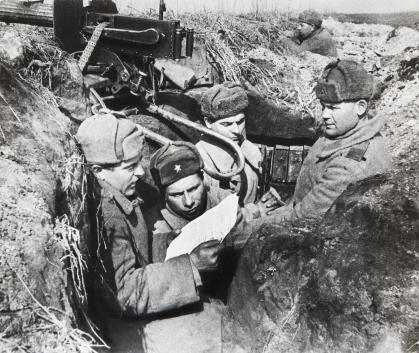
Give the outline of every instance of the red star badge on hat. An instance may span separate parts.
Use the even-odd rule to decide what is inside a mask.
[[[174,170],[177,172],[175,173],[179,173],[181,170],[181,165],[177,164],[176,164],[174,168]]]

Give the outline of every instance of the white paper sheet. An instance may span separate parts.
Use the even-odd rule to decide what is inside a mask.
[[[184,254],[191,253],[194,248],[200,244],[209,240],[216,239],[222,241],[228,234],[236,223],[237,218],[238,196],[234,194],[227,197],[216,206],[207,211],[202,215],[189,223],[184,227],[183,227],[181,232],[170,244],[167,251],[165,260]]]

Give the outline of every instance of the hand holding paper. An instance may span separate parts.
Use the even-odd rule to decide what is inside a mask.
[[[192,221],[182,228],[180,235],[175,238],[168,247],[165,260],[184,254],[188,254],[200,244],[213,239],[223,241],[235,224],[237,219],[238,195],[232,194],[223,200],[216,206],[205,212],[204,214]]]
[[[223,247],[219,240],[213,239],[200,244],[192,250],[190,256],[192,262],[199,272],[204,272],[216,270],[218,266],[218,257]]]

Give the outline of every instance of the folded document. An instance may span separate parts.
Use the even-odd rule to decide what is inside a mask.
[[[192,221],[182,228],[181,232],[170,244],[167,251],[165,260],[184,254],[190,254],[195,247],[204,242],[215,239],[220,241],[223,241],[235,224],[237,219],[238,199],[238,195],[232,194],[227,197],[216,206],[210,209],[200,216]]]

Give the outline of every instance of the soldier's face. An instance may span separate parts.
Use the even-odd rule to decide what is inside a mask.
[[[165,197],[166,207],[173,212],[186,219],[193,220],[202,214],[206,205],[207,192],[204,185],[202,177],[198,174],[194,174],[179,180],[168,186],[165,190]]]
[[[328,103],[322,102],[322,109],[323,107],[322,117],[325,127],[325,135],[331,138],[338,137],[343,135],[357,126],[360,120],[360,116],[364,114],[366,109],[363,102],[366,101],[360,101],[356,102]]]
[[[303,39],[308,37],[314,30],[314,26],[310,24],[302,22],[299,22],[298,27],[298,29],[299,37]]]
[[[139,155],[129,160],[120,163],[110,168],[100,168],[100,170],[95,173],[98,178],[103,180],[107,182],[116,189],[124,195],[128,197],[133,195],[136,191],[136,184],[139,179],[143,178],[145,173],[141,163],[142,157],[140,153]]]
[[[239,114],[222,119],[218,120],[214,122],[209,121],[206,117],[205,121],[207,127],[215,131],[239,144],[243,141],[245,134],[245,113],[239,113]]]

